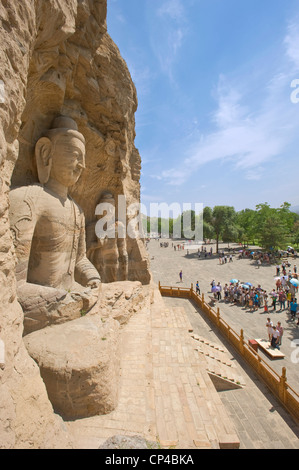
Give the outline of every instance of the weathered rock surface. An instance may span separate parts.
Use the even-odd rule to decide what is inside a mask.
[[[101,297],[99,305],[101,309],[102,316],[108,316],[113,318],[119,322],[122,325],[128,322],[131,316],[138,312],[142,307],[143,309],[148,294],[148,290],[146,286],[142,286],[140,282],[121,281],[107,284],[102,284],[101,293]]]
[[[60,325],[51,326],[27,335],[24,340],[27,349],[30,355],[37,363],[46,386],[48,395],[55,411],[65,419],[76,419],[110,412],[116,407],[117,399],[119,368],[119,345],[118,341],[119,333],[119,323],[112,319],[103,319],[100,314],[95,315],[87,315],[79,319]]]
[[[127,68],[116,47],[106,31],[106,0],[1,0],[0,5],[0,78],[4,85],[4,99],[0,101],[0,294],[0,337],[5,346],[5,368],[0,370],[0,448],[71,448],[72,443],[60,417],[54,413],[37,365],[29,356],[23,344],[23,312],[16,298],[15,259],[8,215],[10,187],[35,183],[37,179],[33,156],[34,144],[56,115],[65,114],[72,116],[77,122],[87,141],[87,170],[72,191],[75,199],[83,209],[87,223],[92,222],[100,190],[109,189],[115,194],[126,194],[128,205],[139,200],[140,155],[134,145],[135,128],[134,115],[137,104],[136,92]],[[128,244],[128,254],[130,259],[129,278],[146,284],[150,278],[143,242],[129,239]]]

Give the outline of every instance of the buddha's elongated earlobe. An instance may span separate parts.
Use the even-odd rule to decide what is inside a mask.
[[[52,144],[50,139],[46,137],[42,137],[37,141],[35,148],[35,155],[37,167],[38,177],[41,184],[45,184],[48,182],[51,170],[52,164],[52,158],[51,154],[52,148]]]

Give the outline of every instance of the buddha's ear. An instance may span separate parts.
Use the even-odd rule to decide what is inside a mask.
[[[50,139],[46,137],[42,137],[37,141],[35,148],[35,154],[37,167],[38,177],[41,184],[46,184],[49,179],[51,169],[52,165],[52,157],[51,153],[52,149],[52,144]]]

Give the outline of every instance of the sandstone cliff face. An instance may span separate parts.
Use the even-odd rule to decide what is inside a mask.
[[[0,238],[0,276],[1,280],[0,325],[0,337],[5,347],[5,368],[0,370],[0,448],[63,448],[73,446],[61,418],[54,414],[36,364],[28,355],[22,341],[23,313],[17,300],[14,271],[15,261],[8,217],[8,194],[11,187],[37,182],[33,153],[35,143],[57,114],[66,114],[75,119],[86,140],[86,171],[72,191],[72,195],[85,211],[87,223],[93,220],[95,208],[102,191],[108,189],[117,195],[121,194],[126,196],[128,204],[139,201],[140,156],[134,145],[135,129],[134,115],[137,105],[136,91],[125,63],[122,59],[117,48],[106,31],[106,0],[0,0],[0,60],[1,64],[0,77],[4,84],[4,99],[0,100]],[[129,279],[148,283],[150,279],[147,259],[142,241],[128,240],[128,249],[130,258]]]

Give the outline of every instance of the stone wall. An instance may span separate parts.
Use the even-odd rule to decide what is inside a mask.
[[[86,170],[71,194],[84,210],[87,223],[92,221],[100,193],[107,189],[118,195],[126,195],[128,204],[139,201],[140,154],[134,145],[135,129],[134,113],[137,107],[136,91],[125,63],[106,30],[106,0],[0,0],[0,60],[1,64],[0,79],[4,84],[4,99],[0,100],[0,258],[0,337],[5,347],[5,366],[0,369],[0,448],[59,448],[72,447],[72,443],[61,418],[54,413],[36,363],[29,357],[22,340],[23,322],[23,313],[17,300],[14,271],[15,261],[8,217],[8,196],[10,187],[36,182],[37,178],[33,155],[34,144],[57,114],[66,114],[75,119],[86,140]],[[142,240],[127,240],[130,260],[129,278],[147,284],[150,280],[148,261]]]

